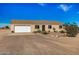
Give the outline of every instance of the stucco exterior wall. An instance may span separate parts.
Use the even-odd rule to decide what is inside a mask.
[[[26,25],[31,26],[31,32],[38,31],[36,30],[41,30],[42,32],[42,25],[39,25],[40,28],[39,29],[35,29],[35,25],[33,24],[11,24],[10,27],[11,31],[14,31],[14,27],[17,26],[24,25],[25,26]],[[64,29],[59,29],[59,25],[52,25],[52,28],[50,29],[49,30],[48,25],[45,25],[45,31],[55,32],[53,30],[54,27],[56,30],[57,31],[63,30]]]
[[[13,31],[14,31],[14,24],[11,24],[10,26],[10,30]]]
[[[56,31],[60,31],[63,30],[59,28],[59,25],[52,25],[52,28],[50,29],[49,30],[48,25],[46,25],[46,31],[54,32],[53,28],[57,29],[56,30]]]

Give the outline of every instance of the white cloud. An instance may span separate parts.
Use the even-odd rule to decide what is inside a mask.
[[[45,6],[45,3],[37,3],[41,6]]]
[[[64,12],[69,11],[72,6],[72,5],[61,4],[57,7],[63,10]]]

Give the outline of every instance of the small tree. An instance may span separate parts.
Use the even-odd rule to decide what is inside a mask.
[[[5,26],[6,29],[9,29],[9,26]]]
[[[67,23],[69,24],[64,24],[65,29],[67,34],[67,36],[71,37],[75,37],[77,35],[78,31],[78,27],[76,23]]]
[[[62,29],[62,25],[59,25],[59,28]]]

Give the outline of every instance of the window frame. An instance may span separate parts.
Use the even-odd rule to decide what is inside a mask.
[[[41,27],[39,25],[35,25],[35,29],[39,29]]]
[[[48,25],[48,29],[52,29],[52,25]]]

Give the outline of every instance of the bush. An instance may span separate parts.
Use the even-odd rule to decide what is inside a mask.
[[[54,29],[53,27],[53,31],[56,31],[55,27]]]
[[[79,32],[79,26],[78,28],[78,34]]]
[[[38,31],[34,31],[34,33],[41,33],[41,30],[36,30]]]
[[[5,26],[6,29],[10,29],[9,26]]]
[[[13,33],[14,33],[14,31],[10,31]]]
[[[54,32],[59,32],[55,30]]]
[[[61,33],[66,33],[64,30],[60,30],[62,31],[58,31]]]
[[[78,33],[78,27],[76,23],[68,24],[70,23],[64,25],[65,27],[66,32],[68,37],[75,37]]]
[[[48,32],[44,31],[42,31],[42,34],[48,34]]]
[[[59,28],[62,29],[62,25],[59,25]]]
[[[34,33],[37,33],[48,34],[48,32],[39,30],[38,31],[34,31]]]
[[[55,27],[54,29],[53,27],[53,31],[56,32],[57,32]]]
[[[41,30],[36,31],[39,33],[41,33]]]

